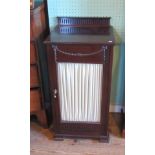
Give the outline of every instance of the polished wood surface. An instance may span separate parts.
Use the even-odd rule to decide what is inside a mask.
[[[30,42],[30,64],[36,64],[37,62],[37,54],[36,51],[37,53],[36,49],[37,50],[34,42]]]
[[[62,34],[60,33],[55,30],[54,29],[45,41],[45,43],[52,43],[50,42],[54,43],[73,44],[77,43],[84,44],[102,44],[102,45],[104,44],[113,45],[115,40],[114,41],[113,29],[111,26],[109,31],[110,31],[108,35],[104,35],[92,34],[94,35],[86,34],[82,34],[82,37],[81,34],[66,34],[68,35]]]
[[[59,93],[57,99],[52,96],[53,102],[53,129],[55,133],[55,137],[58,138],[68,137],[69,138],[96,138],[104,142],[109,142],[108,125],[108,121],[109,105],[110,99],[111,79],[112,69],[113,53],[114,37],[112,27],[110,27],[110,33],[107,35],[102,34],[98,35],[94,34],[63,34],[59,33],[55,28],[54,32],[53,30],[45,42],[47,49],[50,79],[50,85],[51,93],[54,89],[58,90],[57,63],[59,62],[88,63],[103,64],[103,73],[101,109],[101,119],[100,123],[92,123],[86,122],[88,123],[70,122],[61,122],[60,112]],[[102,52],[96,52],[96,51],[103,49]],[[93,52],[97,53],[93,55],[90,54]],[[86,55],[83,58],[82,55]]]
[[[95,17],[97,18],[91,17],[57,17],[58,21],[58,26],[73,26],[71,27],[75,26],[80,27],[86,26],[95,27],[101,26],[99,27],[109,27],[110,23],[110,17]]]
[[[102,102],[101,122],[100,124],[78,123],[68,123],[70,122],[66,123],[61,122],[60,113],[59,97],[55,99],[53,99],[54,104],[53,105],[54,130],[56,133],[56,137],[69,137],[90,138],[98,138],[102,141],[104,142],[108,142],[108,135],[107,131],[108,121],[109,101],[110,93],[111,73],[112,65],[112,54],[113,56],[112,46],[107,46],[107,51],[106,60],[104,60],[104,53],[99,54],[92,57],[92,56],[83,57],[67,56],[60,53],[57,54],[57,59],[55,59],[55,57],[53,49],[49,44],[48,46],[48,53],[49,69],[51,85],[51,90],[58,89],[57,80],[58,79],[57,75],[56,64],[59,62],[64,62],[85,63],[97,63],[95,64],[102,63],[103,65],[103,90],[102,88],[103,95],[102,93],[103,98],[101,104]],[[84,53],[88,53],[95,50],[96,51],[101,47],[100,45],[96,45],[96,46],[91,44],[87,45],[83,45],[77,44],[79,45],[73,44],[64,45],[62,44],[57,44],[58,47],[64,50],[67,48],[68,51],[72,51],[73,53],[73,49],[75,50],[74,53],[78,53],[78,51],[82,51]]]
[[[30,88],[39,87],[40,80],[39,82],[39,80],[38,69],[36,65],[31,65],[30,68],[30,76],[31,74],[30,79]]]
[[[57,31],[62,34],[93,34],[109,34],[110,18],[110,17],[99,18],[87,17],[69,17],[71,18],[65,17],[58,17],[57,20],[58,20],[58,24],[56,28]]]
[[[41,93],[39,89],[34,89],[30,91],[30,103],[33,103],[31,104],[30,105],[30,111],[33,112],[40,111],[41,109]]]
[[[36,9],[31,9],[30,14],[30,37],[31,39],[34,38],[38,37],[42,32],[46,30],[45,14],[44,8],[45,9],[44,3],[42,3],[35,8]]]
[[[46,0],[42,0],[38,1],[34,0],[34,6],[31,7],[30,12],[30,112],[31,116],[32,114],[37,116],[38,120],[42,126],[47,127],[49,126],[51,122],[51,118],[49,119],[46,117],[48,116],[50,117],[51,110],[49,106],[48,91],[47,86],[45,86],[45,82],[48,83],[47,79],[44,75],[44,70],[46,70],[45,57],[42,53],[44,53],[43,42],[44,38],[45,38],[49,31],[49,28],[47,14],[47,2]]]

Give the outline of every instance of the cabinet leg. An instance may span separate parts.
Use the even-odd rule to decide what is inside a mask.
[[[105,136],[101,136],[99,141],[105,143],[109,143],[109,133]]]

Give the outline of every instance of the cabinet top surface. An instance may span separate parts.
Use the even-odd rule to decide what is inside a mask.
[[[49,44],[53,44],[51,43],[56,44],[108,44],[113,45],[115,42],[114,38],[113,29],[114,28],[110,27],[110,30],[108,35],[98,34],[61,34],[54,30],[50,32],[50,34],[46,39],[44,42],[44,43]]]

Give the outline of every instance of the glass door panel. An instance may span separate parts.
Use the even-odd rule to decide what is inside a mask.
[[[60,104],[61,120],[61,121],[74,122],[87,122],[91,123],[96,122],[100,122],[101,110],[102,86],[103,64],[99,64],[77,63],[57,63],[58,79],[58,87]]]

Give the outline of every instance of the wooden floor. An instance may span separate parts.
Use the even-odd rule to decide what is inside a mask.
[[[115,114],[110,114],[109,128],[110,134],[110,142],[108,143],[101,143],[96,140],[89,140],[83,139],[85,140],[79,140],[75,141],[71,139],[66,139],[63,141],[54,141],[53,138],[53,133],[46,129],[41,128],[37,123],[33,122],[31,122],[30,129],[30,151],[31,155],[124,155],[125,153],[125,141],[120,135],[119,122],[119,117]]]

